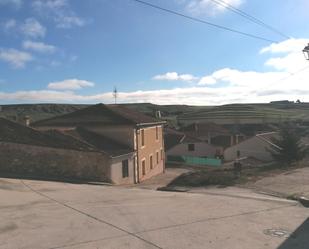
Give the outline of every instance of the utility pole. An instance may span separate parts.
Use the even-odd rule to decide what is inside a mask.
[[[113,95],[115,104],[117,103],[118,91],[116,86],[115,86],[113,91]]]

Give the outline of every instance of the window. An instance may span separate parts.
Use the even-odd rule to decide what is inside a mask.
[[[145,133],[144,135],[144,129],[142,129],[141,132],[141,145],[144,146],[145,144],[145,135],[144,137]]]
[[[156,152],[156,161],[158,165],[159,162],[159,152]]]
[[[144,176],[146,173],[146,165],[144,164],[146,164],[144,159],[142,162],[142,175]]]
[[[240,156],[240,152],[241,151],[237,150],[237,158],[241,157]]]
[[[153,156],[151,154],[150,159],[150,169],[153,169]]]
[[[195,144],[188,144],[188,151],[195,151]]]
[[[163,149],[161,149],[161,160],[163,160]]]
[[[122,163],[122,177],[124,178],[129,177],[129,171],[128,160],[123,160]]]
[[[160,127],[156,126],[156,140],[160,139],[159,138],[159,128]]]

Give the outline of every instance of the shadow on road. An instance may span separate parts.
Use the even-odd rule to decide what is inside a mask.
[[[297,228],[284,243],[280,245],[277,249],[308,249],[309,247],[309,217],[304,223]]]

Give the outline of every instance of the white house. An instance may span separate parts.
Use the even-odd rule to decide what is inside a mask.
[[[250,138],[245,140],[240,143],[225,149],[224,153],[224,157],[225,161],[232,161],[239,157],[243,158],[244,157],[250,157],[263,161],[267,162],[268,161],[272,161],[272,157],[270,151],[274,148],[278,148],[278,146],[272,142],[272,138],[276,137],[279,135],[275,132],[270,132],[266,133],[258,134]]]

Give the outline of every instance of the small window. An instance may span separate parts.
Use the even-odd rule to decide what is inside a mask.
[[[195,151],[195,144],[188,144],[188,151]]]
[[[144,159],[142,162],[142,171],[143,177],[146,173],[146,165],[144,164],[146,164]]]
[[[239,150],[237,150],[237,158],[241,157],[239,156],[241,155]]]
[[[159,138],[159,128],[160,127],[156,126],[156,140],[160,139]]]
[[[144,131],[144,129],[142,129],[141,132],[141,145],[144,146],[145,144],[145,139],[144,134],[145,136]]]
[[[158,165],[159,161],[159,152],[156,152],[156,162]]]
[[[153,169],[153,156],[151,154],[150,159],[150,169]]]
[[[128,160],[123,160],[122,163],[122,177],[124,178],[129,177],[129,171]]]
[[[163,160],[163,149],[161,149],[161,160]]]

